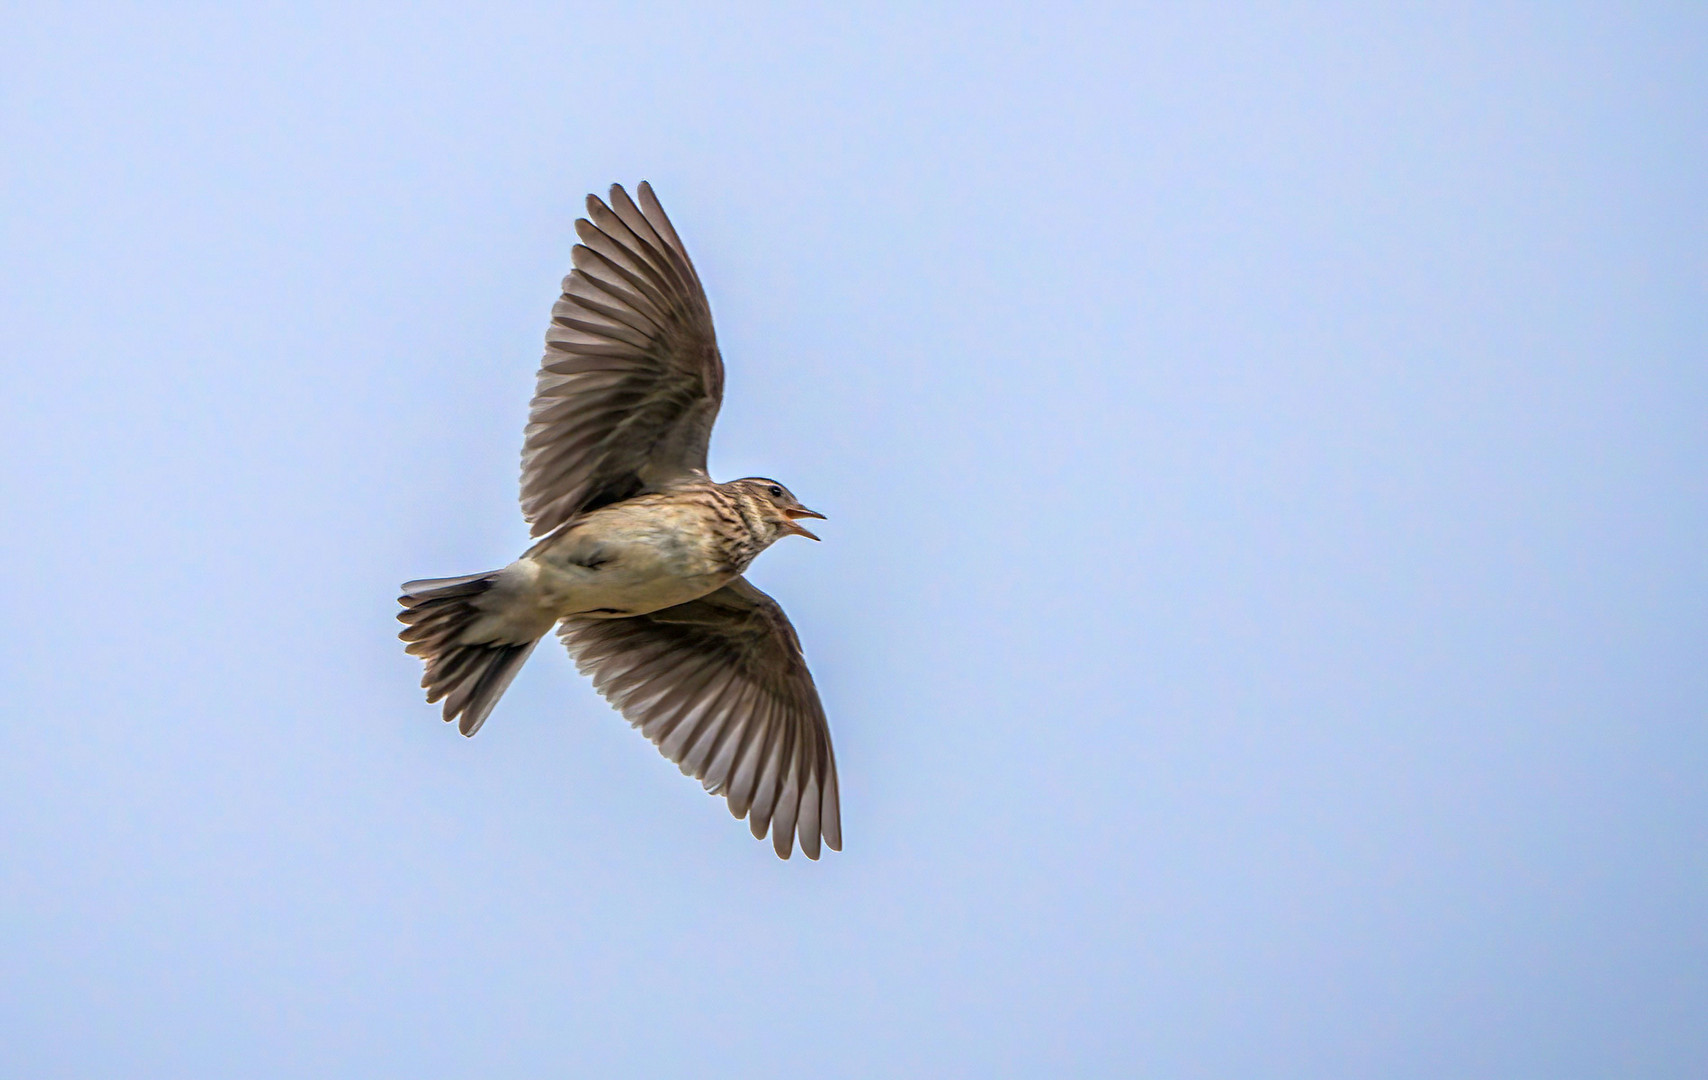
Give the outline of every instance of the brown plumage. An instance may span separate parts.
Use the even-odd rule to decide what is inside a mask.
[[[521,503],[538,542],[510,566],[483,574],[405,583],[400,636],[426,665],[422,684],[466,736],[477,732],[539,640],[554,625],[582,674],[680,769],[726,797],[731,812],[788,859],[796,836],[809,859],[841,845],[838,787],[827,721],[794,630],[778,604],[740,576],[762,550],[786,534],[817,538],[797,521],[818,516],[773,479],[753,477],[719,484],[706,475],[707,443],[722,398],[723,368],[705,295],[685,248],[646,182],[641,183],[638,204],[613,185],[609,205],[590,195],[561,299],[556,303],[524,440]]]

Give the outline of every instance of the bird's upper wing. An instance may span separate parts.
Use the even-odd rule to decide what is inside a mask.
[[[621,186],[612,186],[609,206],[591,194],[587,201],[588,217],[575,222],[582,243],[573,247],[574,270],[564,279],[562,296],[554,307],[522,451],[521,504],[534,536],[545,534],[580,513],[705,472],[708,440],[722,398],[723,370],[706,297],[686,251],[647,182],[640,183],[638,208]]]
[[[794,630],[778,603],[741,577],[703,598],[638,617],[564,620],[559,631],[579,670],[683,772],[701,780],[708,791],[724,794],[735,817],[748,816],[753,836],[763,838],[769,826],[776,854],[787,859],[797,830],[802,850],[812,860],[820,856],[820,839],[833,850],[841,850],[838,786],[828,724]]]

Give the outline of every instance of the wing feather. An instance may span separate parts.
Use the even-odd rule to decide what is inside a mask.
[[[840,850],[839,804],[828,723],[795,634],[779,604],[740,577],[707,597],[646,615],[623,618],[565,620],[558,631],[579,668],[602,694],[669,759],[715,794],[724,794],[735,817],[746,817],[756,838],[770,834],[776,854],[787,859],[798,836],[802,852],[815,860],[824,846]]]
[[[611,188],[609,204],[589,195],[586,216],[575,223],[580,242],[571,249],[572,267],[553,310],[522,453],[521,503],[535,536],[544,535],[587,510],[705,475],[707,444],[721,402],[723,371],[706,296],[684,246],[649,186],[642,183],[639,206],[619,185]]]
[[[769,742],[770,731],[776,722],[779,708],[773,701],[759,713],[738,754],[728,789],[729,806],[733,815],[739,819],[747,815],[751,807],[765,750]]]

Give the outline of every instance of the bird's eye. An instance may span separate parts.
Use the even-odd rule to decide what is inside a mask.
[[[780,498],[783,494],[782,488],[774,485],[768,488],[768,494],[774,498]]]

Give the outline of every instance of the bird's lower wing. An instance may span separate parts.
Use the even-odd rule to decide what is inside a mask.
[[[596,689],[669,758],[713,793],[724,794],[735,817],[748,817],[753,836],[763,838],[769,828],[777,855],[788,858],[797,832],[803,853],[818,859],[821,841],[833,850],[841,849],[839,803],[834,757],[826,717],[794,631],[779,604],[741,577],[705,597],[646,615],[625,618],[564,620],[558,631],[580,671],[591,678]]]

